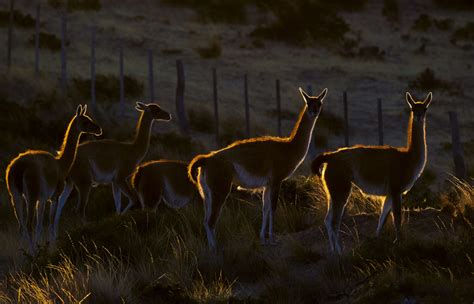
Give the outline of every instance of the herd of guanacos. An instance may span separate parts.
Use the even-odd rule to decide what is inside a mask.
[[[170,160],[159,160],[142,163],[149,145],[153,121],[171,121],[171,115],[155,103],[136,103],[136,110],[141,112],[134,140],[128,143],[109,139],[93,140],[80,143],[81,134],[102,135],[102,129],[86,114],[87,106],[79,105],[67,128],[61,148],[55,156],[47,151],[29,150],[20,154],[9,163],[6,172],[6,184],[22,238],[28,242],[29,250],[34,251],[42,236],[45,208],[49,204],[49,241],[51,245],[56,240],[62,210],[73,189],[78,191],[77,209],[84,216],[91,189],[98,184],[111,184],[117,213],[121,214],[132,208],[156,208],[162,200],[171,207],[180,208],[195,200],[202,200],[205,210],[204,226],[209,247],[216,250],[215,226],[220,213],[233,184],[244,188],[263,189],[263,211],[260,237],[263,244],[274,244],[273,215],[277,207],[279,193],[282,181],[290,177],[305,159],[311,140],[314,128],[328,90],[324,89],[318,96],[310,96],[300,88],[304,105],[289,137],[276,137],[268,136],[239,140],[219,150],[196,156],[189,162]],[[425,124],[426,112],[432,100],[431,91],[424,100],[415,100],[408,91],[405,98],[411,110],[407,132],[407,143],[404,147],[356,145],[321,154],[312,161],[311,171],[320,177],[328,198],[328,207],[325,221],[331,253],[342,254],[342,248],[339,234],[342,216],[353,186],[357,185],[365,194],[385,197],[376,233],[380,234],[388,216],[392,212],[397,241],[400,237],[402,195],[410,190],[422,172],[426,164],[427,152]],[[121,200],[122,192],[129,200],[128,205],[122,209]]]

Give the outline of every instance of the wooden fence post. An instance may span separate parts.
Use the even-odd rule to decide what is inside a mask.
[[[120,96],[120,107],[121,115],[125,114],[124,113],[125,103],[125,97],[124,78],[124,70],[123,51],[123,47],[121,44],[119,47],[119,76]]]
[[[96,68],[95,70],[96,58],[95,52],[96,44],[96,29],[94,25],[91,30],[91,71],[90,69],[91,74],[90,78],[91,84],[91,104],[94,109],[96,106]]]
[[[455,168],[455,176],[462,180],[466,180],[467,176],[467,172],[465,164],[462,146],[460,138],[459,127],[457,113],[453,111],[449,111],[449,117],[451,129],[452,143],[452,150]]]
[[[7,68],[10,69],[11,63],[12,46],[13,40],[13,32],[14,12],[14,0],[10,0],[10,6],[9,25],[8,29],[7,46]]]
[[[381,99],[379,97],[377,101],[378,117],[378,129],[379,145],[383,145],[384,143],[384,139],[383,122],[382,103]]]
[[[246,137],[249,138],[250,136],[250,123],[249,118],[250,120],[249,113],[249,107],[248,88],[248,81],[247,74],[245,74],[244,77],[244,90],[245,106],[245,110],[246,128]]]
[[[278,136],[280,136],[282,135],[281,128],[281,106],[280,87],[280,82],[278,78],[276,81],[276,95],[277,109],[276,107],[277,113],[277,128]]]
[[[344,91],[343,96],[344,115],[344,127],[345,141],[345,145],[346,147],[349,146],[349,131],[348,112],[348,108],[347,93],[348,92]]]
[[[35,75],[38,76],[39,74],[39,52],[40,44],[39,46],[40,40],[40,1],[37,2],[36,11],[36,16],[35,35]]]
[[[67,39],[67,15],[66,8],[62,15],[61,20],[61,87],[63,96],[67,95]]]
[[[186,116],[184,100],[185,82],[184,68],[183,63],[180,59],[176,61],[177,72],[177,76],[176,99],[176,107],[178,119],[180,130],[183,134],[189,134],[189,126],[188,121]]]
[[[219,121],[218,102],[217,82],[217,75],[216,68],[213,68],[212,72],[213,78],[213,93],[214,107],[215,127],[216,144],[219,145],[220,140],[219,139]]]
[[[153,51],[154,50],[150,49],[148,51],[148,70],[149,88],[149,92],[150,96],[149,97],[151,102],[154,102],[155,100],[154,87],[154,77],[153,58]]]

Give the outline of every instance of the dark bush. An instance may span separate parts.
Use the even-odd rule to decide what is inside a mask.
[[[219,141],[221,145],[227,145],[237,140],[244,139],[245,137],[242,126],[245,121],[243,118],[237,118],[225,118],[220,125]]]
[[[323,128],[327,130],[332,134],[336,135],[340,135],[343,134],[344,128],[344,122],[342,118],[338,116],[333,113],[326,110],[323,110],[318,118],[318,128]]]
[[[162,0],[162,2],[170,5],[190,7],[196,11],[200,19],[204,22],[215,22],[238,23],[243,23],[246,19],[245,9],[246,5],[252,2],[252,0]]]
[[[99,102],[104,101],[110,101],[114,102],[119,101],[120,95],[120,89],[119,78],[114,75],[110,75],[96,74],[96,97]],[[125,75],[124,78],[124,87],[125,97],[130,98],[137,98],[142,96],[144,88],[144,84],[133,76]],[[90,87],[91,88],[91,79],[73,78],[72,83],[73,90],[78,94],[81,99],[89,99],[91,95]]]
[[[399,21],[400,13],[398,2],[397,0],[384,0],[384,2],[382,10],[382,15],[390,22],[397,22]]]
[[[39,47],[42,49],[48,49],[52,51],[59,51],[61,48],[61,39],[56,36],[56,35],[44,32],[40,32],[39,35]],[[35,47],[35,39],[36,38],[35,34],[32,34],[28,40],[28,45]],[[69,46],[69,41],[68,40],[65,44]]]
[[[472,0],[433,0],[434,4],[440,8],[448,9],[469,10],[473,10],[474,6]]]
[[[196,131],[204,133],[213,133],[215,128],[215,120],[214,116],[211,112],[206,109],[190,109],[188,113],[189,115],[189,119],[192,130],[193,129]]]
[[[274,40],[279,40],[296,45],[307,45],[313,42],[320,44],[329,43],[341,43],[345,34],[350,30],[349,25],[336,12],[332,7],[321,2],[315,2],[307,1],[289,2],[283,1],[271,8],[272,11],[276,18],[272,23],[258,27],[251,32],[251,36]]]
[[[17,27],[27,28],[31,28],[35,27],[36,21],[36,19],[32,17],[32,16],[28,14],[24,14],[21,12],[17,10],[13,10],[13,25]],[[8,11],[0,11],[0,26],[8,26],[10,22],[10,11],[6,10]]]
[[[452,35],[452,40],[457,41],[457,40],[474,41],[474,22],[469,22],[463,27],[456,29]]]
[[[217,39],[213,39],[207,47],[197,48],[195,49],[198,54],[199,54],[201,58],[206,59],[218,58],[221,55],[222,51],[219,41]]]
[[[97,11],[101,9],[101,4],[100,0],[67,0],[67,9],[70,11],[76,11],[80,10],[85,11]],[[48,5],[56,9],[64,7],[65,0],[48,0]]]
[[[459,84],[452,82],[440,79],[435,76],[434,71],[429,68],[427,68],[420,73],[419,73],[417,77],[413,80],[409,82],[408,86],[412,89],[418,89],[423,91],[434,90],[439,90],[448,92],[451,94],[456,95],[463,94],[462,89]]]
[[[450,18],[447,18],[443,19],[433,19],[435,27],[440,30],[445,31],[452,29],[452,28],[454,24],[454,20]]]
[[[358,54],[356,55],[360,58],[367,60],[383,60],[385,55],[385,51],[376,46],[366,46],[360,48]]]
[[[430,29],[433,24],[433,20],[432,19],[429,15],[425,14],[420,14],[416,20],[415,19],[413,26],[411,27],[415,30],[422,31],[426,31]]]
[[[197,142],[188,136],[184,136],[174,133],[163,133],[161,134],[151,136],[150,146],[151,145],[161,144],[164,150],[176,156],[176,158],[180,158],[189,159],[194,156],[205,151],[204,146],[198,142]]]

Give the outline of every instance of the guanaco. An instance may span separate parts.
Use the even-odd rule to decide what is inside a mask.
[[[183,161],[167,160],[155,160],[139,165],[131,178],[132,187],[137,193],[142,209],[147,208],[156,209],[163,199],[169,207],[176,208],[181,208],[192,202],[200,199],[199,193],[196,187],[188,177],[187,167],[188,163]]]
[[[137,165],[142,161],[146,154],[149,144],[151,130],[154,120],[171,121],[171,115],[155,103],[145,104],[137,101],[135,109],[141,113],[136,129],[136,134],[135,139],[131,142],[122,142],[108,139],[84,142],[78,146],[77,159],[68,176],[66,184],[63,191],[60,196],[59,200],[58,213],[55,219],[55,226],[57,226],[61,212],[68,198],[74,187],[77,189],[79,195],[77,209],[82,208],[82,217],[85,218],[85,212],[90,192],[93,185],[102,184],[112,184],[113,195],[117,214],[122,213],[121,202],[121,191],[129,199],[130,203],[123,211],[127,210],[137,201],[136,197],[129,184],[128,178],[132,175]]]
[[[19,224],[21,237],[27,239],[31,251],[34,244],[38,243],[42,234],[42,228],[44,220],[44,213],[46,202],[50,200],[50,213],[49,224],[51,229],[52,222],[58,197],[64,186],[64,182],[76,158],[77,147],[81,134],[86,133],[93,134],[99,136],[102,132],[101,128],[86,114],[87,106],[79,105],[75,114],[68,124],[60,151],[55,156],[48,152],[37,150],[29,150],[20,154],[10,162],[6,170],[6,182],[12,206],[17,220]],[[33,232],[34,220],[35,213],[36,215],[36,227]]]
[[[425,122],[427,109],[432,101],[431,91],[423,101],[415,101],[411,94],[406,92],[406,100],[411,110],[408,125],[406,147],[376,146],[365,146],[359,145],[347,148],[342,148],[336,151],[323,153],[315,158],[312,163],[312,172],[322,177],[322,182],[328,197],[328,209],[325,220],[325,224],[328,234],[330,250],[339,254],[342,252],[339,236],[341,221],[347,201],[352,189],[353,184],[362,190],[365,194],[385,197],[376,232],[379,236],[389,213],[392,212],[393,219],[396,232],[396,241],[400,239],[401,213],[402,194],[407,193],[412,187],[423,171],[426,163],[427,155],[426,132]]]
[[[231,189],[232,183],[244,188],[263,188],[263,215],[260,236],[262,243],[273,243],[273,213],[276,209],[280,188],[282,181],[290,177],[304,160],[309,147],[314,127],[322,107],[324,99],[327,93],[327,88],[318,96],[314,97],[307,95],[300,87],[300,91],[305,104],[289,137],[260,137],[237,141],[224,148],[205,155],[198,155],[191,161],[188,171],[190,179],[196,184],[205,203],[205,219],[204,224],[210,249],[216,249],[215,226],[222,207]]]

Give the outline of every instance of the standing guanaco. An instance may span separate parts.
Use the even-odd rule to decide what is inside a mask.
[[[196,156],[189,165],[189,177],[196,184],[205,203],[205,219],[204,224],[209,245],[212,249],[216,249],[215,228],[220,212],[233,184],[246,188],[263,188],[263,216],[260,234],[262,243],[267,243],[266,237],[268,232],[268,241],[273,243],[273,213],[277,205],[281,182],[290,177],[304,160],[308,150],[314,126],[322,107],[324,99],[327,93],[327,89],[323,90],[319,96],[311,97],[300,88],[300,92],[304,100],[305,104],[289,137],[261,137],[238,141],[220,150],[214,151],[208,154]]]
[[[87,106],[79,105],[76,111],[76,115],[71,119],[68,125],[61,148],[56,157],[47,151],[33,150],[29,150],[20,154],[9,163],[6,172],[6,182],[11,201],[12,206],[20,227],[20,233],[22,237],[27,239],[30,249],[33,250],[33,244],[36,244],[41,238],[45,206],[48,201],[50,201],[50,213],[49,224],[51,230],[57,199],[64,186],[64,182],[76,158],[77,146],[82,133],[88,133],[96,135],[100,135],[102,132],[101,128],[86,114]],[[36,213],[36,227],[33,232],[33,222]],[[25,210],[27,215],[25,218]]]
[[[331,251],[341,254],[342,250],[339,237],[340,226],[343,213],[352,189],[353,183],[366,194],[385,197],[377,229],[377,235],[380,235],[388,215],[392,210],[396,234],[396,240],[400,239],[401,213],[401,207],[402,195],[410,190],[423,171],[426,163],[427,155],[426,133],[425,128],[426,112],[432,100],[431,91],[423,101],[415,101],[407,91],[406,100],[411,110],[408,126],[406,147],[376,146],[358,146],[343,148],[333,152],[324,153],[315,158],[311,165],[313,173],[320,175],[328,197],[328,209],[325,221]],[[325,165],[320,173],[320,167]]]

